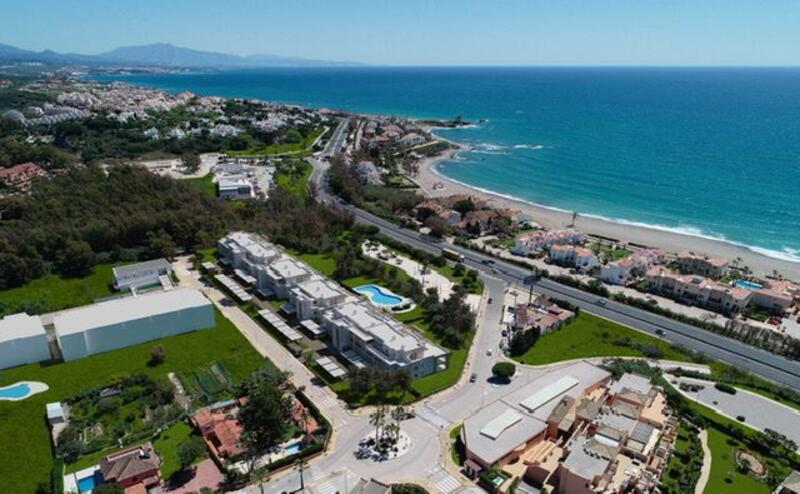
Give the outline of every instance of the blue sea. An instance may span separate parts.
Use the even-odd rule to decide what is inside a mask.
[[[443,136],[474,147],[439,166],[439,172],[460,182],[549,207],[726,240],[778,258],[800,261],[800,68],[367,68],[283,69],[114,77],[174,91],[188,90],[202,94],[259,98],[283,102],[413,117],[451,118],[459,114],[470,121],[486,120],[475,127],[436,131]]]

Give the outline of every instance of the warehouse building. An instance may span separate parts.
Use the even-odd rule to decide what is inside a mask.
[[[215,314],[211,302],[195,289],[178,289],[139,296],[129,297],[94,304],[65,312],[54,317],[53,323],[63,358],[67,361],[121,348],[160,338],[215,326]]]
[[[45,330],[38,316],[30,316],[25,313],[19,313],[0,318],[0,369],[51,359],[49,347]]]

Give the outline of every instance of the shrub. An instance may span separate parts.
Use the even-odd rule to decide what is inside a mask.
[[[515,364],[508,362],[497,362],[492,368],[492,373],[496,376],[507,380],[511,378],[516,372],[516,368]]]
[[[735,395],[736,393],[736,389],[732,386],[728,384],[719,382],[715,384],[715,388],[720,391],[728,394]]]

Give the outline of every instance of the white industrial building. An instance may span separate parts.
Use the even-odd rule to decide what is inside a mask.
[[[123,289],[140,287],[159,284],[159,276],[169,276],[172,272],[169,262],[165,259],[161,258],[134,264],[116,267],[112,269],[115,280],[115,288],[119,290]]]
[[[408,369],[414,377],[424,376],[445,369],[447,365],[447,352],[392,318],[370,308],[365,303],[350,302],[333,307],[321,315],[321,326],[330,334],[332,344],[341,355],[357,367],[367,366],[388,369]]]
[[[215,314],[211,302],[195,289],[175,289],[146,295],[127,297],[99,303],[64,312],[55,316],[53,322],[63,359],[68,361],[165,337],[195,330],[213,327],[215,323]]]
[[[219,197],[227,200],[236,199],[242,199],[246,200],[253,199],[256,197],[254,186],[250,181],[243,177],[228,177],[222,178],[218,181],[218,191]]]
[[[30,316],[25,313],[19,313],[0,318],[0,369],[47,360],[51,357],[46,333],[39,316]]]

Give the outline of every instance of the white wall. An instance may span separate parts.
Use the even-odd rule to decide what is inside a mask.
[[[31,363],[49,360],[51,357],[46,335],[43,333],[37,335],[6,341],[0,343],[0,369]]]

